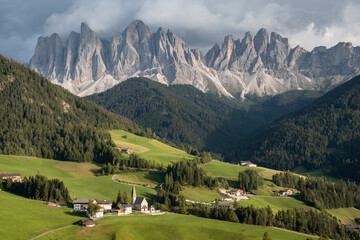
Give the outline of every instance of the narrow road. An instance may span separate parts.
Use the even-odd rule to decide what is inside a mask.
[[[51,230],[46,232],[31,239],[29,240],[34,240],[39,238],[45,235],[59,230],[67,228],[74,226],[76,225],[69,225],[67,226]]]
[[[150,189],[154,189],[157,187],[148,187],[142,184],[130,183],[126,182],[122,182],[118,180],[115,179],[116,175],[116,174],[112,176],[112,180],[117,183],[128,185],[133,185],[143,187],[152,188]]]

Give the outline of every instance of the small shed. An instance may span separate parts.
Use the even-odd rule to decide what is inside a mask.
[[[87,220],[83,220],[79,221],[79,225],[86,227],[94,227],[95,225],[95,221],[91,219],[85,219]]]

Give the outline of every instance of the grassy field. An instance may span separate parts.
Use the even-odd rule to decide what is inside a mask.
[[[121,130],[112,130],[110,132],[113,140],[117,146],[122,147],[129,147],[133,148],[134,152],[140,154],[144,158],[153,161],[153,160],[157,162],[162,163],[166,166],[171,163],[179,161],[184,158],[192,158],[194,157],[181,150],[172,147],[156,140],[138,136]],[[126,138],[122,137],[126,135]]]
[[[100,200],[115,200],[119,190],[122,192],[127,192],[129,202],[131,195],[132,185],[121,184],[116,182],[112,181],[112,176],[100,176],[98,177],[66,179],[62,179],[69,190],[70,194],[73,198],[88,198],[86,197],[96,198]],[[136,186],[136,192],[138,197],[145,197],[148,201],[151,205],[156,195],[156,190],[144,187]]]
[[[215,199],[219,199],[223,198],[221,194],[216,189],[212,190],[208,188],[202,187],[203,188],[197,187],[184,187],[181,193],[187,199],[199,202],[211,202],[215,200]]]
[[[360,210],[352,207],[353,208],[342,208],[326,210],[334,216],[338,218],[343,224],[351,224],[355,223],[354,219],[356,218],[360,218]]]
[[[223,177],[228,179],[237,180],[239,172],[249,168],[249,167],[240,166],[238,165],[215,160],[208,163],[201,165],[201,166],[208,174],[208,175],[216,177]],[[262,176],[266,179],[271,180],[272,176],[277,173],[282,172],[280,171],[261,167],[257,167],[255,168],[251,168],[253,169],[260,172],[261,176]]]
[[[58,178],[64,181],[65,185],[68,189],[72,197],[82,198],[93,197],[102,200],[115,200],[118,191],[124,192],[126,191],[130,201],[131,190],[131,186],[117,183],[111,180],[112,176],[95,176],[93,172],[94,170],[98,169],[98,166],[90,163],[83,163],[65,162],[53,160],[16,156],[8,156],[0,155],[0,172],[14,172],[22,174],[24,176],[34,175],[38,172],[50,178]],[[137,196],[146,198],[151,204],[156,194],[156,190],[143,187],[136,187]]]
[[[16,156],[0,155],[0,172],[19,173],[23,176],[35,175],[38,172],[46,176],[50,176],[56,178],[67,178],[72,177],[70,173],[56,167],[59,163],[60,164],[64,162],[54,160],[37,158],[33,157],[20,156]],[[98,167],[95,164],[94,167]]]
[[[276,212],[280,210],[292,209],[297,208],[301,208],[310,207],[303,202],[294,198],[282,196],[278,197],[266,196],[251,196],[250,195],[249,200],[242,200],[238,202],[240,206],[250,206],[251,204],[255,207],[257,207],[261,208],[266,207],[269,205],[272,209],[272,210]]]
[[[284,187],[280,187],[276,185],[272,182],[270,180],[266,180],[265,178],[264,182],[265,183],[256,190],[252,190],[253,193],[257,195],[266,196],[274,196],[274,191],[278,192],[279,191],[283,189],[284,189]]]
[[[151,172],[138,172],[117,174],[115,179],[118,179],[120,181],[132,183],[141,184],[145,184],[149,183],[153,185],[154,186],[156,186],[164,181],[165,173],[163,172],[155,172],[149,171]]]
[[[49,230],[72,224],[77,221],[85,218],[70,213],[70,208],[56,208],[52,209],[48,208],[46,204],[41,202],[27,199],[2,191],[0,191],[0,221],[1,225],[0,230],[0,239],[6,240],[11,239],[29,239]]]
[[[272,239],[291,239],[296,240],[305,239],[310,236],[289,231],[285,231],[267,227],[233,223],[190,216],[166,213],[167,214],[155,216],[138,216],[116,217],[108,217],[97,221],[97,226],[93,228],[86,228],[78,227],[61,230],[44,236],[40,240],[61,239],[67,240],[74,239],[91,239],[100,240],[125,239],[129,240],[136,239],[159,240],[166,239],[192,239],[196,240],[203,239],[242,239],[246,240],[255,239],[262,239],[264,232],[267,231]]]
[[[328,176],[324,171],[320,169],[316,170],[308,170],[305,168],[301,166],[291,171],[294,173],[304,176],[320,177],[324,177],[323,176],[334,182],[338,181],[339,179],[334,177]]]

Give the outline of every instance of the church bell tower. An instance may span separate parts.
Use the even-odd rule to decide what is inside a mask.
[[[136,194],[135,185],[133,185],[132,194],[132,200],[131,204],[134,205],[136,200]]]

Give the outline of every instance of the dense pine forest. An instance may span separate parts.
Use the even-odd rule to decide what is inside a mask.
[[[70,195],[67,189],[62,181],[58,179],[49,179],[41,174],[37,174],[36,176],[25,177],[22,182],[13,182],[9,179],[2,181],[2,186],[4,190],[18,194],[28,198],[45,201],[56,202],[70,203],[71,201]]]
[[[173,85],[167,86],[145,78],[131,78],[107,91],[87,97],[90,100],[113,112],[129,118],[145,128],[150,128],[159,136],[170,140],[178,145],[187,144],[200,150],[221,153],[227,151],[228,147],[234,144],[258,127],[271,122],[278,117],[304,106],[321,94],[317,92],[307,91],[294,91],[271,97],[260,99],[253,98],[251,102],[224,98],[211,94],[202,92],[190,85]]]
[[[52,84],[35,72],[16,62],[0,56],[0,154],[7,154],[24,155],[81,162],[88,161],[107,162],[113,159],[112,143],[110,135],[105,129],[122,129],[139,134],[141,130],[136,124],[125,118],[108,112],[90,101],[77,97],[60,87]]]
[[[299,190],[300,192],[299,198],[308,204],[322,210],[327,209],[335,208],[352,207],[360,208],[360,186],[356,185],[356,183],[350,182],[345,183],[344,181],[340,180],[334,183],[324,177],[320,178],[311,177],[305,178],[297,176],[289,172],[284,172],[273,175],[272,179],[275,184],[279,186],[295,188]]]
[[[309,169],[313,169],[324,168],[329,170],[333,175],[360,181],[360,130],[360,77],[356,77],[328,93],[307,107],[283,118],[268,126],[257,131],[245,140],[239,143],[237,148],[227,155],[227,159],[251,160],[265,166],[283,170],[289,169],[293,169],[298,166],[304,166]]]

